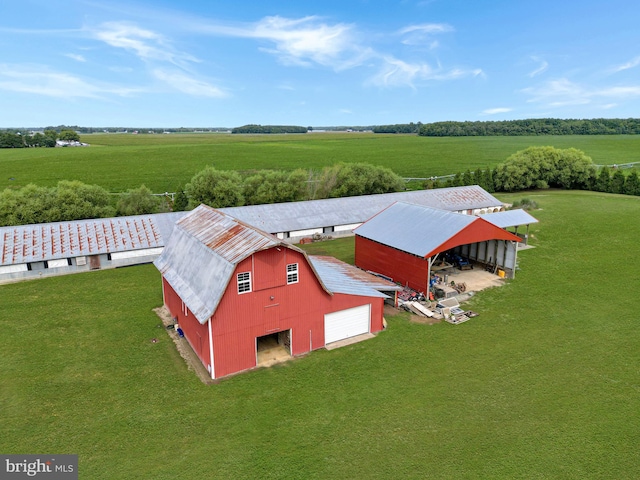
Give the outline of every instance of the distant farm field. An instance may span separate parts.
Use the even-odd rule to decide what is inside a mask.
[[[32,149],[0,150],[0,188],[23,186],[31,182],[41,186],[52,186],[61,180],[76,180],[101,186],[112,192],[119,192],[145,185],[155,192],[175,191],[189,181],[193,175],[210,164],[220,169],[247,171],[259,169],[318,169],[339,162],[365,162],[389,167],[402,177],[426,177],[451,174],[468,169],[492,167],[502,162],[511,154],[530,146],[550,145],[559,148],[574,147],[584,151],[598,164],[616,164],[640,161],[640,136],[545,136],[523,137],[420,137],[412,135],[386,135],[366,133],[314,133],[298,135],[171,134],[167,135],[98,134],[82,136],[82,140],[92,146],[81,148]]]
[[[317,351],[283,365],[248,372],[205,387],[186,366],[151,309],[162,304],[160,276],[152,265],[94,272],[0,286],[0,412],[0,452],[79,453],[80,478],[102,479],[295,478],[393,478],[490,478],[639,479],[640,409],[640,326],[637,313],[637,287],[640,283],[640,258],[635,252],[640,229],[640,198],[587,192],[546,191],[499,197],[507,202],[529,196],[542,208],[531,213],[541,221],[530,230],[533,249],[519,252],[520,271],[507,285],[479,293],[468,306],[480,315],[463,324],[412,324],[405,313],[386,317],[390,326],[373,339],[331,351]],[[313,250],[350,259],[349,239],[312,244]]]

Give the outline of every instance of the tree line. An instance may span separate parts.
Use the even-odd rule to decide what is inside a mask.
[[[262,125],[251,124],[231,129],[231,134],[275,134],[298,133],[307,133],[308,129],[307,127],[297,126],[275,125]]]
[[[387,168],[361,163],[340,163],[318,171],[298,169],[293,171],[261,170],[241,173],[208,167],[194,175],[189,183],[179,190],[173,199],[155,195],[144,185],[120,194],[111,194],[98,185],[88,185],[78,181],[61,181],[54,187],[42,187],[31,184],[19,189],[8,188],[0,193],[0,226],[19,225],[157,213],[161,212],[190,210],[203,203],[216,208],[307,200],[393,192],[405,189],[404,180]]]
[[[406,134],[414,134],[419,132],[423,124],[420,122],[414,123],[412,122],[408,124],[379,125],[372,128],[373,133],[383,133]]]
[[[4,131],[0,132],[0,148],[19,148],[42,147],[52,148],[56,146],[56,140],[73,141],[80,141],[79,134],[73,130],[62,130],[60,133],[55,130],[47,129],[42,133],[38,132],[34,133],[20,132]]]
[[[419,135],[424,136],[504,136],[567,135],[605,135],[640,134],[640,119],[629,118],[625,119],[563,119],[544,118],[540,119],[511,120],[507,121],[474,121],[456,122],[452,121],[423,124],[419,130]]]
[[[425,182],[424,188],[434,188],[451,186],[478,185],[491,193],[500,192],[515,192],[524,190],[553,188],[587,190],[610,193],[640,196],[640,177],[636,169],[631,169],[627,175],[619,168],[602,167],[598,170],[592,159],[581,151],[573,148],[561,149],[547,146],[545,147],[531,147],[515,153],[493,169],[489,168],[472,171],[459,172],[452,178],[444,182],[436,183],[429,181]]]

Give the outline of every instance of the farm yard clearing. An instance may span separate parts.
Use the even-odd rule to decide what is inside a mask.
[[[148,265],[1,286],[0,383],[4,386],[2,451],[19,453],[36,444],[44,451],[75,451],[85,477],[113,479],[150,476],[149,465],[162,465],[162,473],[152,470],[154,478],[196,478],[214,469],[218,475],[231,478],[256,477],[291,463],[317,477],[391,476],[400,472],[419,478],[427,470],[434,478],[485,477],[517,478],[536,473],[553,478],[634,478],[640,475],[635,456],[638,424],[637,367],[640,349],[634,299],[627,286],[639,283],[640,264],[630,250],[639,232],[640,201],[635,198],[589,192],[549,192],[528,194],[543,208],[536,212],[535,249],[519,254],[522,270],[502,287],[484,289],[463,305],[481,316],[455,328],[443,322],[428,327],[410,322],[408,311],[387,315],[388,329],[373,339],[328,352],[320,350],[295,361],[233,377],[208,387],[189,371],[152,310],[161,304],[158,271]],[[630,260],[620,265],[618,276],[601,276],[600,244],[592,239],[601,238]],[[307,245],[344,258],[350,253],[343,239]],[[594,284],[616,308],[610,316],[592,308]],[[345,452],[364,446],[372,453],[364,461],[345,456]],[[166,455],[166,439],[179,446],[180,455]],[[500,196],[505,202],[519,197]],[[121,469],[112,467],[117,457]]]

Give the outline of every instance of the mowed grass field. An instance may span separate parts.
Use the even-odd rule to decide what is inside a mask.
[[[76,180],[101,186],[112,192],[121,192],[144,184],[156,193],[176,191],[207,165],[212,165],[219,169],[245,171],[264,169],[291,170],[297,168],[317,169],[340,162],[362,162],[389,167],[402,177],[430,177],[496,166],[512,154],[527,147],[549,145],[559,148],[573,147],[582,150],[598,164],[618,164],[640,161],[640,136],[544,136],[522,137],[420,137],[413,135],[389,135],[353,133],[319,133],[295,135],[170,134],[164,135],[98,134],[81,136],[82,140],[92,146],[82,148],[22,149],[0,150],[0,188],[17,187],[32,183],[42,186],[54,186],[59,180]]]
[[[374,339],[332,351],[317,351],[281,366],[255,370],[206,387],[187,368],[151,309],[162,304],[159,274],[152,265],[82,274],[0,286],[0,319],[0,451],[7,453],[78,453],[81,478],[101,479],[294,478],[493,478],[640,479],[640,327],[637,310],[640,263],[636,245],[640,230],[640,198],[591,193],[547,191],[500,197],[504,201],[530,197],[542,208],[532,213],[541,221],[531,229],[533,248],[519,253],[520,272],[507,285],[477,294],[469,306],[481,315],[461,325],[411,323],[403,312],[388,318],[389,328]],[[349,259],[351,252],[348,240],[313,244],[314,249]]]

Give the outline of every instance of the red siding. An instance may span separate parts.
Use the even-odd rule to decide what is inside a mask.
[[[426,259],[395,249],[356,235],[355,244],[355,264],[362,269],[380,273],[390,277],[396,282],[421,292],[426,293],[428,290],[427,286],[428,264]]]
[[[164,303],[183,331],[186,339],[205,367],[210,371],[210,355],[208,329],[208,323],[200,324],[194,315],[188,309],[170,285],[169,285],[163,277]]]
[[[371,332],[377,332],[383,329],[383,298],[337,294],[331,295],[322,288],[309,264],[301,253],[287,248],[273,249],[258,252],[238,264],[227,289],[212,319],[212,329],[215,378],[221,377],[256,367],[256,337],[291,329],[291,355],[299,355],[324,346],[324,314],[371,303]],[[209,365],[208,356],[208,338],[201,337],[203,331],[208,334],[206,325],[200,325],[190,313],[180,323],[194,350],[198,347],[200,334],[205,355],[198,355],[205,366]],[[252,292],[237,294],[236,273],[248,271],[252,273]],[[165,281],[165,303],[175,317],[180,311],[181,301]],[[286,264],[298,263],[299,282],[286,285]],[[264,276],[272,277],[272,280],[260,278]]]
[[[502,240],[521,241],[521,239],[515,235],[490,223],[484,219],[478,218],[475,221],[463,229],[431,252],[425,256],[429,257],[441,252],[443,252],[458,246],[471,244],[491,240]]]

